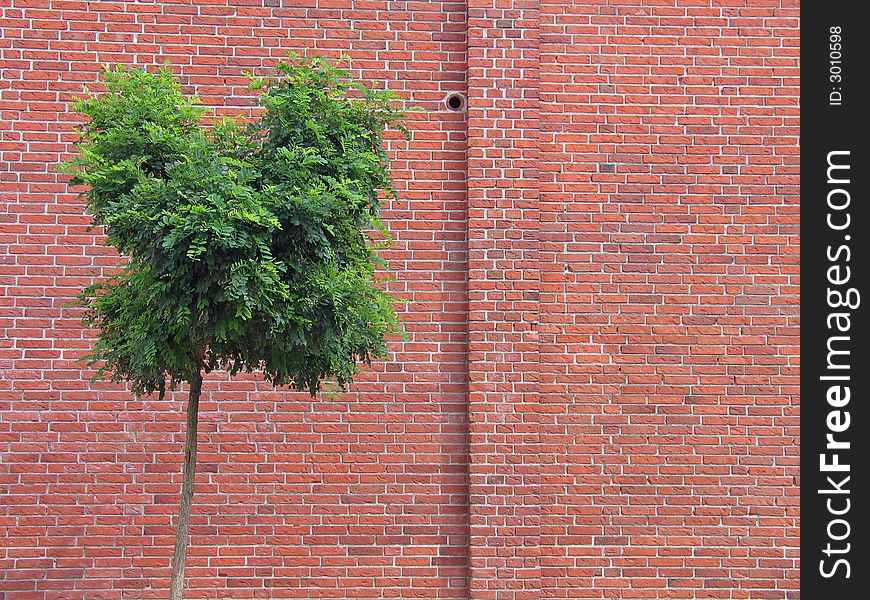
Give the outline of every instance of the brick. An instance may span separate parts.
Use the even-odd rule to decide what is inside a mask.
[[[256,377],[212,373],[205,385],[189,570],[189,597],[406,597],[517,600],[541,598],[798,598],[798,264],[798,8],[773,0],[739,3],[642,2],[580,3],[567,0],[370,1],[104,2],[21,0],[3,11],[0,170],[0,367],[0,447],[6,468],[0,514],[0,588],[10,600],[155,598],[167,587],[180,480],[184,392],[136,401],[122,385],[96,381],[76,361],[93,338],[64,301],[118,263],[52,165],[68,156],[78,120],[68,104],[107,61],[153,66],[169,59],[187,88],[220,114],[251,116],[253,108],[243,71],[263,74],[287,50],[354,58],[353,71],[424,108],[410,115],[411,140],[388,139],[400,198],[382,211],[396,243],[386,254],[397,280],[389,288],[410,300],[401,313],[410,339],[391,343],[394,361],[373,366],[348,393],[329,400],[275,390]],[[464,112],[449,111],[442,101],[452,91],[467,96]]]

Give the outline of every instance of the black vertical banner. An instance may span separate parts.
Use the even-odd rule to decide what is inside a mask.
[[[801,24],[801,589],[804,599],[856,600],[870,597],[870,537],[866,515],[870,507],[870,384],[870,364],[865,351],[870,294],[867,284],[870,267],[867,181],[870,177],[866,136],[867,114],[870,104],[865,61],[870,57],[870,35],[864,26],[860,2],[806,2],[802,4]]]

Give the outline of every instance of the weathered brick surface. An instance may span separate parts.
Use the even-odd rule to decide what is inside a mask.
[[[537,409],[538,401],[538,237],[539,209],[537,141],[540,109],[538,98],[538,2],[526,0],[471,0],[468,4],[468,223],[469,439],[470,541],[469,556],[471,595],[475,598],[538,598],[540,578],[538,550],[540,515]]]
[[[352,56],[357,74],[391,88],[425,110],[412,116],[412,140],[390,139],[400,197],[383,214],[397,242],[389,254],[410,340],[393,344],[391,362],[377,366],[347,394],[331,399],[274,391],[255,378],[209,377],[202,409],[201,452],[188,572],[191,598],[287,598],[797,598],[798,477],[798,144],[798,3],[789,1],[507,0],[428,1],[342,0],[224,0],[108,2],[6,0],[0,4],[0,287],[0,592],[9,600],[165,597],[180,479],[184,395],[134,400],[122,386],[90,381],[76,362],[92,338],[64,301],[118,260],[82,217],[82,204],[51,167],[67,156],[74,135],[69,100],[96,77],[97,63],[173,64],[187,87],[222,114],[245,114],[251,109],[244,71],[261,74],[287,51]],[[467,108],[454,113],[442,102],[450,91],[467,95]]]
[[[798,439],[798,71],[797,4],[774,2],[563,2],[541,1],[541,292],[540,333],[541,451],[553,461],[542,469],[541,585],[549,597],[596,598],[782,598],[797,595]]]

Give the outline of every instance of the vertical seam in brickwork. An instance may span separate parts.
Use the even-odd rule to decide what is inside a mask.
[[[470,0],[468,14],[468,171],[469,401],[470,597],[477,599],[527,599],[539,597],[540,575],[538,556],[540,517],[538,410],[538,330],[539,276],[538,253],[539,224],[538,153],[538,42],[539,14],[537,1]]]
[[[472,562],[471,541],[472,537],[471,524],[471,464],[472,460],[471,431],[471,373],[470,336],[471,330],[469,317],[471,308],[470,295],[471,290],[470,275],[470,234],[469,227],[470,209],[469,194],[470,190],[469,173],[469,112],[468,107],[470,96],[469,63],[470,30],[469,25],[469,0],[465,1],[465,104],[464,108],[465,144],[465,171],[464,175],[465,191],[465,212],[464,216],[465,234],[465,324],[466,328],[465,351],[466,383],[465,396],[466,409],[465,434],[466,449],[465,464],[466,505],[465,590],[471,598]]]

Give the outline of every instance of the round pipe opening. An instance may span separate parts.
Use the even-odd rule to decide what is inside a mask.
[[[460,111],[464,109],[466,104],[465,98],[462,94],[458,93],[450,93],[445,99],[445,103],[448,109],[452,111]]]

